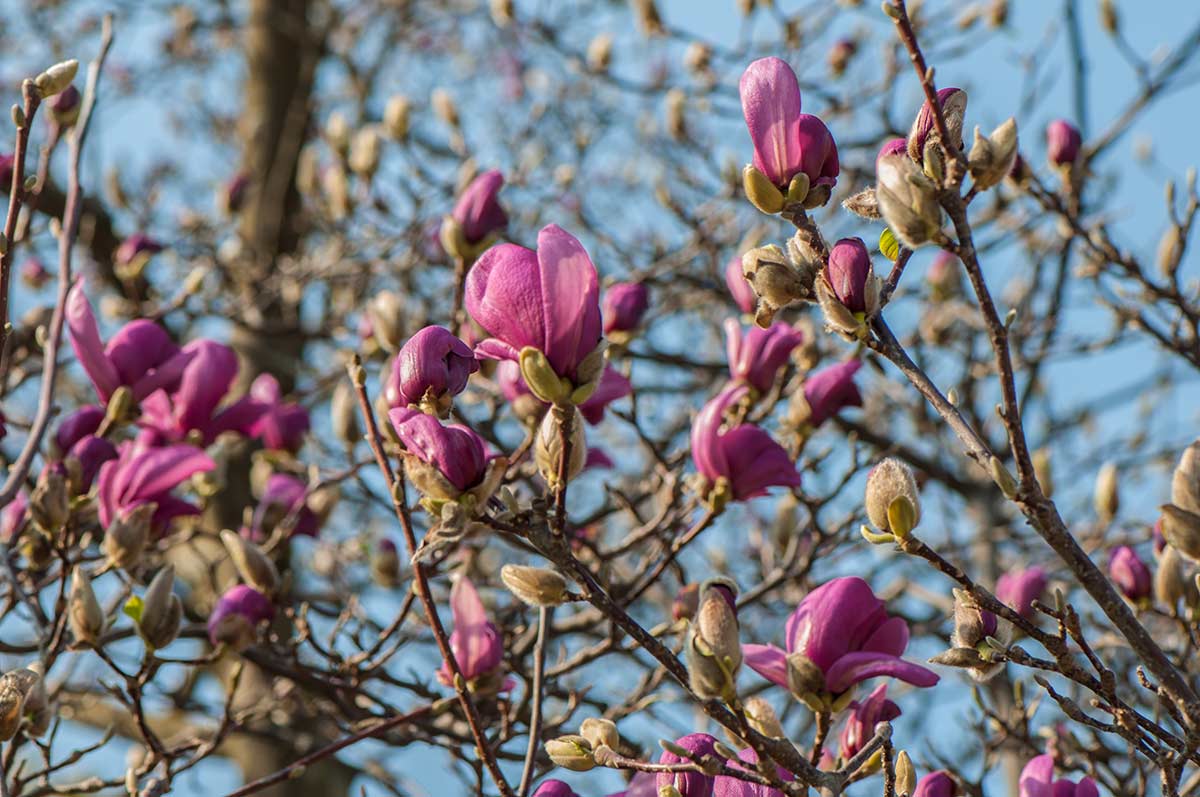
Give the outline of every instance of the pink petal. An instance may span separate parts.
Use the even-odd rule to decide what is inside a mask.
[[[835,694],[842,692],[862,681],[877,676],[886,676],[893,677],[919,687],[931,687],[939,681],[939,677],[929,669],[893,656],[875,652],[861,651],[848,653],[837,660],[832,667],[826,670],[826,681],[828,689]]]
[[[785,688],[788,687],[786,655],[784,651],[772,645],[742,644],[742,651],[745,664],[765,678]]]
[[[88,300],[84,294],[85,283],[80,277],[70,290],[66,307],[66,321],[77,358],[103,401],[107,401],[120,384],[119,375],[105,353],[95,318]]]
[[[602,324],[599,302],[599,289],[596,271],[587,253],[577,239],[553,223],[539,231],[537,255],[540,273],[542,310],[545,325],[544,352],[559,376],[572,377],[577,364],[600,343]]]
[[[787,63],[776,57],[770,57],[753,61],[740,78],[739,90],[745,119],[754,149],[753,165],[776,185],[784,186],[799,169],[802,154],[799,148],[798,125],[801,112],[801,95],[796,75]]]

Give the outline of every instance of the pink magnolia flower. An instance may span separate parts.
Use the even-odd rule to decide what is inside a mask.
[[[699,772],[659,772],[656,778],[657,789],[661,791],[665,787],[672,786],[684,797],[713,797],[715,778]],[[675,744],[696,756],[719,756],[715,750],[717,739],[707,733],[692,733],[675,740]],[[674,764],[683,763],[690,760],[665,749],[659,759],[659,764]]]
[[[920,778],[914,790],[913,797],[954,797],[957,789],[954,780],[944,771],[939,770],[927,774]]]
[[[998,599],[1018,612],[1022,617],[1029,618],[1033,616],[1032,602],[1042,595],[1047,585],[1047,576],[1045,570],[1039,566],[1033,566],[1023,570],[1015,570],[1004,573],[997,580],[995,594]]]
[[[840,757],[847,761],[860,751],[874,736],[876,727],[879,723],[891,721],[900,716],[901,712],[897,704],[887,698],[887,682],[879,684],[864,701],[853,701],[849,706],[850,714],[840,736],[839,749]]]
[[[698,471],[710,486],[716,486],[719,480],[726,480],[733,500],[742,501],[766,494],[769,486],[796,487],[800,486],[800,475],[787,453],[767,432],[752,424],[744,423],[723,430],[726,412],[749,393],[746,385],[729,385],[705,405],[693,423],[691,433],[692,457]]]
[[[498,194],[504,183],[503,174],[497,170],[490,170],[476,177],[460,197],[453,210],[451,215],[459,224],[468,243],[477,244],[493,232],[503,229],[508,224],[508,217],[498,200]]]
[[[96,320],[84,291],[84,283],[81,277],[73,286],[69,294],[66,309],[66,322],[77,358],[87,374],[102,402],[106,402],[121,385],[130,387],[137,402],[159,388],[173,390],[192,355],[179,349],[160,326],[148,320],[138,319],[127,324],[112,337],[106,345],[101,340]]]
[[[611,366],[606,366],[592,395],[578,407],[585,420],[592,425],[597,425],[602,422],[605,410],[609,404],[632,393],[632,385],[626,377]],[[523,396],[534,396],[521,375],[519,365],[513,361],[505,361],[498,364],[496,378],[502,393],[510,403]]]
[[[961,149],[962,145],[961,139],[967,100],[967,94],[956,86],[939,89],[936,96],[949,132],[956,139],[949,143]],[[924,155],[924,148],[930,134],[935,132],[935,116],[931,104],[926,100],[923,104],[914,122],[907,140],[907,151],[911,158],[918,163],[923,163]]]
[[[771,645],[743,644],[744,662],[765,678],[786,688],[788,684],[787,655],[801,653],[819,672],[823,684],[817,687],[825,694],[840,695],[862,681],[875,677],[893,677],[919,687],[931,687],[939,681],[938,676],[924,667],[901,659],[909,640],[908,626],[903,618],[889,616],[884,603],[875,596],[867,582],[857,577],[842,577],[831,580],[805,596],[786,623],[786,651]]]
[[[488,619],[485,608],[472,582],[464,576],[456,580],[451,590],[450,600],[453,626],[449,641],[453,655],[465,679],[470,682],[492,673],[500,667],[503,657],[502,638],[496,626]],[[437,673],[438,680],[443,684],[449,686],[453,684],[453,674],[448,663],[444,661]]]
[[[144,448],[134,443],[127,442],[120,447],[118,459],[107,461],[100,467],[97,492],[99,521],[102,527],[108,528],[115,519],[122,517],[143,504],[154,503],[156,508],[151,521],[152,531],[162,534],[172,520],[182,516],[198,514],[199,510],[195,505],[171,495],[171,491],[195,474],[212,470],[216,465],[202,450],[188,445],[176,445],[159,448]]]
[[[308,484],[304,480],[285,473],[273,473],[267,480],[248,529],[243,530],[243,535],[256,542],[265,541],[278,524],[287,519],[294,519],[294,526],[290,532],[292,536],[316,537],[320,530],[321,519],[307,506]]]
[[[145,233],[139,232],[131,235],[123,240],[114,254],[114,260],[118,265],[131,265],[136,259],[142,256],[147,257],[162,251],[165,246]]]
[[[753,61],[740,78],[739,90],[745,119],[754,149],[753,166],[775,185],[785,190],[795,175],[802,172],[810,179],[810,186],[835,186],[839,172],[838,152],[833,137],[823,122],[815,116],[801,113],[801,94],[795,74],[787,63],[774,56]]]
[[[231,348],[211,340],[201,339],[188,344],[182,352],[190,357],[183,371],[177,388],[168,395],[167,390],[157,390],[143,400],[140,424],[153,432],[162,440],[174,442],[187,440],[195,432],[204,445],[210,444],[220,433],[228,431],[249,434],[266,409],[264,405],[250,397],[244,397],[222,407],[240,368],[237,357]]]
[[[907,154],[907,143],[905,138],[894,138],[887,141],[878,152],[876,160],[891,155],[903,155]]]
[[[569,785],[562,781],[554,779],[543,781],[533,793],[532,797],[579,797]]]
[[[639,282],[613,284],[605,293],[602,305],[603,331],[606,336],[616,332],[631,332],[637,328],[649,306],[649,289],[644,283]]]
[[[79,464],[79,483],[71,485],[85,494],[90,488],[103,463],[118,457],[117,448],[108,440],[95,436],[105,416],[104,408],[94,405],[85,405],[69,415],[60,423],[55,433],[52,455],[55,461],[50,465],[66,475],[68,472],[64,466],[64,461],[71,457]]]
[[[719,775],[714,779],[713,797],[783,797],[783,792],[770,786],[752,783],[730,776]],[[732,768],[749,771],[757,771],[758,755],[752,748],[746,748],[739,753],[739,761],[730,761],[729,764]],[[794,781],[794,777],[782,767],[777,766],[776,771],[781,780],[788,782]]]
[[[1031,759],[1022,770],[1019,780],[1019,797],[1099,797],[1098,787],[1090,777],[1083,777],[1077,783],[1066,778],[1054,780],[1054,758],[1048,754],[1042,754]]]
[[[207,622],[208,638],[214,646],[223,643],[239,651],[249,647],[256,639],[259,626],[271,620],[275,614],[275,607],[269,598],[250,586],[239,584],[226,591],[218,600]]]
[[[809,425],[816,428],[835,415],[843,408],[862,406],[862,397],[853,379],[862,364],[859,360],[849,360],[825,368],[807,377],[804,382],[804,395],[810,410]]]
[[[258,404],[261,414],[248,428],[248,434],[261,440],[266,449],[295,452],[301,448],[311,425],[308,409],[296,403],[284,402],[278,381],[273,375],[263,373],[252,382],[249,392],[249,399]]]
[[[559,377],[574,380],[578,366],[599,345],[601,338],[601,314],[598,301],[599,289],[595,268],[579,241],[556,225],[549,225],[539,232],[537,252],[512,244],[503,244],[490,248],[471,269],[466,279],[465,304],[471,316],[492,336],[476,345],[476,354],[490,359],[517,360],[522,349],[528,346],[541,351]]]
[[[105,417],[105,409],[97,405],[84,405],[64,418],[59,424],[54,434],[55,455],[60,458],[82,439],[95,433],[99,428]]]
[[[1066,120],[1058,119],[1050,123],[1046,128],[1047,148],[1047,155],[1050,162],[1057,166],[1064,166],[1072,164],[1077,160],[1082,144],[1081,132],[1075,126]]]
[[[1117,546],[1110,554],[1108,565],[1110,578],[1127,598],[1136,602],[1146,599],[1151,595],[1153,582],[1152,574],[1147,566],[1130,546]]]
[[[724,272],[725,283],[735,303],[743,313],[750,313],[754,311],[757,301],[756,293],[744,276],[741,256],[734,256],[727,262]]]
[[[45,285],[49,280],[51,275],[47,270],[41,260],[35,257],[30,257],[22,263],[20,270],[21,278],[23,282],[32,288],[38,289]]]
[[[726,336],[726,350],[731,380],[747,383],[761,394],[768,392],[774,384],[778,371],[787,361],[794,349],[804,341],[801,332],[782,322],[776,322],[766,329],[754,325],[744,335],[740,324],[732,319],[727,319],[724,324]]]
[[[401,347],[391,368],[385,388],[385,399],[391,407],[405,407],[418,404],[427,397],[433,401],[448,400],[465,389],[470,375],[479,370],[479,364],[469,346],[445,328],[438,326],[427,326],[416,333]]]
[[[609,797],[658,797],[655,773],[645,772],[636,772],[630,780],[627,789],[607,796]]]
[[[847,238],[837,241],[830,251],[826,273],[830,286],[838,300],[853,313],[865,313],[867,308],[867,282],[871,274],[871,257],[861,238]]]
[[[11,542],[24,528],[28,520],[28,496],[23,492],[18,492],[11,502],[0,510],[0,541]]]
[[[437,418],[416,410],[396,407],[389,412],[389,418],[399,438],[409,454],[437,471],[453,489],[461,493],[479,485],[487,474],[488,456],[485,442],[477,433],[463,425],[443,425]]]

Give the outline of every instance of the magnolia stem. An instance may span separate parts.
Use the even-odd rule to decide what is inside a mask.
[[[524,762],[524,766],[518,792],[521,797],[526,797],[531,785],[537,750],[540,740],[542,720],[542,708],[544,685],[545,652],[549,621],[550,607],[539,607],[537,638],[534,650],[534,663],[532,703],[529,727],[529,739]]]

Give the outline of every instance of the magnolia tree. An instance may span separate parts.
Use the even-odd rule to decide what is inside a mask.
[[[1200,454],[1191,385],[1200,362],[1200,296],[1184,255],[1199,201],[1193,172],[1143,224],[1121,226],[1135,169],[1112,153],[1148,112],[1165,106],[1180,121],[1191,100],[1159,102],[1194,75],[1199,26],[1147,60],[1112,5],[1069,1],[1017,25],[1003,0],[965,8],[741,1],[737,42],[697,37],[653,5],[249,1],[244,9],[204,3],[97,18],[87,3],[38,4],[11,18],[6,69],[22,71],[2,179],[11,188],[0,247],[0,574],[0,794],[444,794],[705,797],[865,794],[904,797],[1192,794],[1199,785]],[[998,37],[1032,57],[1003,77],[977,65]],[[1089,63],[1099,60],[1133,89],[1095,104]],[[1072,101],[1050,102],[1047,79]]]

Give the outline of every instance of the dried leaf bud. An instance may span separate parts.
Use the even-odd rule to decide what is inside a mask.
[[[869,187],[843,201],[843,207],[847,210],[864,219],[871,220],[877,220],[881,218],[879,206],[874,187]]]
[[[882,461],[872,469],[868,477],[865,495],[865,506],[870,521],[879,531],[889,532],[898,538],[906,538],[919,522],[921,513],[919,495],[915,478],[910,467],[897,459],[889,458]]]
[[[393,95],[388,101],[385,107],[383,118],[384,129],[389,137],[396,141],[402,141],[407,138],[410,124],[411,104],[407,97],[400,95]]]
[[[366,125],[356,132],[351,143],[348,158],[348,164],[351,170],[360,177],[369,180],[374,174],[378,168],[381,157],[382,142],[379,130],[375,125]]]
[[[71,631],[77,641],[93,645],[97,644],[106,627],[106,618],[93,590],[90,579],[82,567],[76,566],[72,573],[72,582],[68,608],[68,618]]]
[[[367,307],[367,315],[370,320],[373,334],[380,346],[390,352],[397,352],[405,341],[404,310],[402,300],[398,294],[388,289],[376,294]]]
[[[1097,515],[1103,525],[1111,523],[1119,510],[1118,471],[1115,463],[1107,462],[1101,468],[1096,479],[1094,495],[1094,504]]]
[[[1107,33],[1115,35],[1119,29],[1119,19],[1114,0],[1100,0],[1099,9],[1100,24]]]
[[[335,436],[349,446],[354,445],[360,438],[358,422],[358,414],[359,410],[355,391],[347,381],[339,381],[332,394],[330,404],[330,411],[332,426]]]
[[[898,754],[895,761],[895,794],[900,795],[912,795],[916,786],[917,779],[914,765],[906,751],[902,750]]]
[[[253,542],[233,531],[226,529],[221,532],[220,536],[233,563],[243,581],[265,594],[273,594],[279,585],[279,575],[275,565],[267,555]]]
[[[544,415],[538,429],[534,452],[536,465],[543,479],[552,490],[559,487],[560,462],[563,453],[562,434],[563,419],[558,407]],[[568,481],[578,476],[586,463],[587,449],[583,419],[578,409],[573,406],[569,411],[572,415],[570,422],[570,451],[565,474]]]
[[[339,111],[335,111],[327,118],[323,133],[325,140],[333,151],[344,157],[350,147],[351,128],[346,116]]]
[[[35,85],[42,99],[47,99],[59,93],[67,88],[75,78],[79,63],[75,58],[52,65],[34,80]]]
[[[457,129],[460,124],[460,119],[458,109],[452,96],[446,89],[437,88],[432,91],[430,99],[433,110],[436,116],[449,127]]]
[[[150,503],[141,505],[113,521],[105,532],[103,548],[110,566],[128,570],[140,561],[143,551],[149,539],[150,525],[151,518],[156,508],[156,504]]]
[[[1054,485],[1050,453],[1049,449],[1041,448],[1033,452],[1032,458],[1035,474],[1043,493],[1047,498],[1052,497],[1054,490]]]
[[[1196,441],[1185,449],[1172,475],[1171,496],[1172,503],[1179,507],[1195,514],[1200,514],[1200,441]]]
[[[974,143],[969,154],[969,169],[976,186],[981,190],[985,190],[1001,182],[1010,172],[1016,157],[1018,145],[1017,127],[1014,118],[1009,118],[992,132],[985,140],[976,126]]]
[[[1193,561],[1200,561],[1200,516],[1172,504],[1166,504],[1161,507],[1161,533],[1169,545]]]
[[[697,74],[704,74],[710,69],[712,58],[712,50],[710,46],[700,41],[693,41],[688,46],[684,54],[683,61],[686,68],[690,71]]]
[[[160,649],[170,644],[178,635],[182,619],[182,605],[178,596],[174,594],[175,573],[173,565],[166,565],[156,575],[146,590],[140,616],[137,621],[138,632],[152,649]]]
[[[611,63],[613,44],[613,37],[608,33],[600,33],[593,38],[588,46],[586,56],[587,65],[589,70],[596,73],[603,73],[607,71]]]
[[[701,585],[697,612],[690,627],[685,649],[685,656],[692,690],[703,699],[720,699],[731,703],[736,697],[736,683],[737,673],[742,663],[739,629],[736,611],[736,587],[728,579],[712,579]]]
[[[527,605],[539,607],[550,607],[560,605],[568,599],[567,583],[564,578],[555,571],[545,568],[508,564],[501,569],[501,580],[512,594]]]
[[[555,765],[574,771],[585,772],[594,768],[595,764],[590,743],[581,735],[566,735],[546,742],[544,746],[548,756]]]
[[[1165,606],[1174,614],[1178,612],[1180,600],[1187,606],[1195,605],[1200,592],[1190,574],[1185,571],[1185,562],[1177,550],[1172,546],[1166,546],[1159,558],[1154,580],[1154,593],[1156,601]]]
[[[614,722],[608,719],[600,718],[587,718],[581,723],[580,734],[591,746],[593,750],[606,746],[613,750],[617,750],[620,743],[620,735]]]
[[[34,521],[44,531],[52,537],[65,527],[70,515],[70,498],[66,476],[56,469],[47,469],[42,475],[29,500],[29,511]]]
[[[774,738],[786,738],[786,734],[773,707],[763,697],[755,696],[747,699],[744,703],[745,713],[750,726],[763,735]]]

